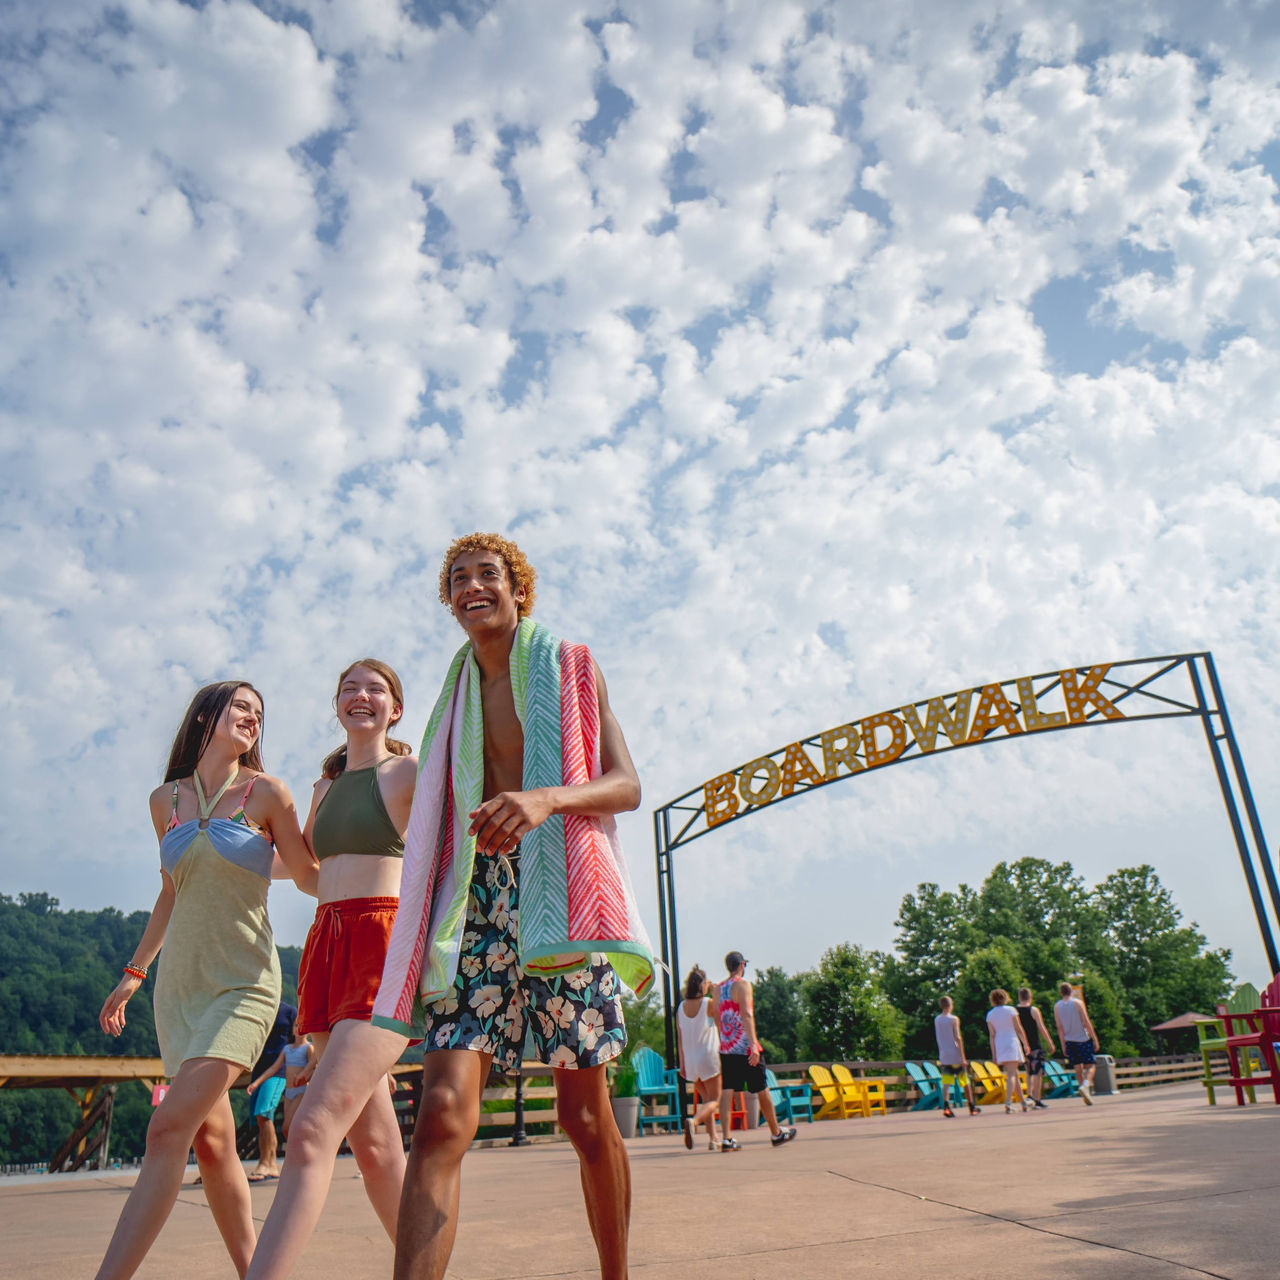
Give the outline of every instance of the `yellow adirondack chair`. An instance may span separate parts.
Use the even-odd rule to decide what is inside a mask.
[[[1001,1091],[1001,1101],[1008,1103],[1012,1099],[1005,1096],[1008,1091],[1007,1082],[1003,1073],[996,1062],[988,1060],[983,1065],[986,1069],[993,1082]],[[1024,1098],[1030,1099],[1027,1077],[1024,1069],[1020,1069],[1018,1074]]]
[[[839,1118],[844,1119],[850,1115],[842,1090],[825,1067],[812,1063],[808,1069],[809,1076],[821,1097],[821,1105],[814,1114],[815,1119]]]
[[[832,1064],[831,1072],[845,1099],[848,1110],[869,1118],[873,1111],[878,1110],[883,1114],[887,1114],[884,1085],[882,1081],[855,1077],[843,1064]]]
[[[975,1060],[969,1060],[969,1071],[976,1090],[975,1099],[978,1106],[990,1105],[1004,1102],[1005,1094],[1005,1081],[997,1067],[993,1072],[988,1064]]]

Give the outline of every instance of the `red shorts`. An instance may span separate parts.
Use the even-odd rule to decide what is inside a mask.
[[[340,900],[319,906],[307,936],[299,969],[299,1008],[297,1026],[300,1034],[327,1033],[343,1019],[370,1021],[399,900],[393,896]]]

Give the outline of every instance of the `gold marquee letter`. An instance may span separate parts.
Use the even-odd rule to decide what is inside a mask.
[[[1017,679],[1017,687],[1023,716],[1027,730],[1031,731],[1050,728],[1063,724],[1066,720],[1066,714],[1062,712],[1042,712],[1038,707],[1031,677],[1022,677]]]
[[[860,736],[857,727],[851,723],[842,725],[824,732],[821,738],[823,757],[824,778],[828,781],[836,780],[842,763],[852,774],[862,770],[864,765],[856,756],[860,743]]]
[[[704,801],[707,828],[712,828],[728,820],[737,814],[739,807],[739,801],[734,789],[735,779],[733,774],[729,773],[708,781],[704,785]]]
[[[989,684],[980,689],[980,701],[968,737],[969,742],[978,742],[997,728],[1003,726],[1009,734],[1019,733],[1023,731],[1015,712],[1005,697],[999,684]]]
[[[870,768],[889,763],[902,755],[906,747],[906,728],[902,720],[896,715],[890,712],[881,712],[861,720],[861,733],[864,746],[866,766]],[[881,726],[889,728],[892,736],[889,745],[881,750],[876,744],[875,729]]]
[[[777,794],[782,780],[781,769],[775,761],[766,756],[750,762],[742,767],[739,773],[738,786],[739,793],[744,801],[753,806],[762,806],[771,802]],[[765,783],[757,790],[753,785],[756,774],[761,772],[767,775]]]
[[[969,689],[955,693],[953,707],[948,711],[944,697],[932,698],[928,700],[926,722],[922,725],[914,705],[901,707],[900,712],[911,729],[915,740],[922,752],[929,753],[935,750],[936,737],[940,729],[954,746],[961,745],[966,739],[970,702],[973,690]]]
[[[1077,672],[1073,669],[1059,671],[1066,702],[1068,717],[1072,723],[1084,723],[1087,718],[1085,707],[1092,702],[1106,719],[1123,719],[1125,715],[1097,688],[1110,668],[1110,663],[1089,668],[1082,684],[1077,685]]]
[[[797,742],[788,745],[781,768],[781,795],[790,796],[794,791],[797,781],[803,780],[811,785],[821,785],[825,779],[818,772],[810,760],[801,743]]]

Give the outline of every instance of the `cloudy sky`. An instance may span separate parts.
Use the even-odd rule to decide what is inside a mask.
[[[336,733],[329,704],[338,670],[368,652],[402,671],[416,741],[459,633],[434,596],[439,553],[454,534],[482,527],[514,535],[540,569],[538,617],[594,649],[643,776],[646,806],[622,822],[643,907],[657,936],[650,810],[704,780],[792,739],[933,693],[1061,666],[1204,648],[1214,651],[1266,825],[1280,833],[1277,529],[1280,524],[1280,246],[1280,9],[1265,0],[947,0],[805,5],[778,0],[261,1],[10,0],[0,43],[1,702],[8,722],[0,892],[49,891],[70,907],[149,907],[159,882],[146,806],[181,711],[199,683],[243,673],[266,693],[266,763],[304,798]],[[678,861],[682,959],[714,967],[729,946],[794,971],[840,940],[889,947],[898,901],[920,881],[978,883],[996,861],[1030,854],[1069,860],[1089,879],[1151,861],[1190,917],[1257,982],[1266,968],[1200,728],[1191,722],[1044,736],[842,782],[699,840]],[[311,912],[288,884],[271,893],[279,939],[300,944]]]

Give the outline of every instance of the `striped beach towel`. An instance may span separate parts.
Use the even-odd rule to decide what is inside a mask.
[[[422,1033],[423,1006],[443,997],[455,983],[476,850],[474,837],[468,833],[469,815],[483,801],[484,735],[479,668],[468,642],[455,655],[427,725],[420,753],[417,786],[407,829],[400,902],[373,1016],[374,1024],[409,1035]],[[588,953],[603,952],[623,982],[639,995],[653,982],[652,950],[639,915],[613,817],[554,815],[522,839],[520,853],[520,901],[517,952],[524,970],[548,975],[581,968]],[[524,739],[523,787],[578,785],[600,775],[599,705],[590,650],[560,640],[527,617],[520,622],[510,658],[511,685]]]

